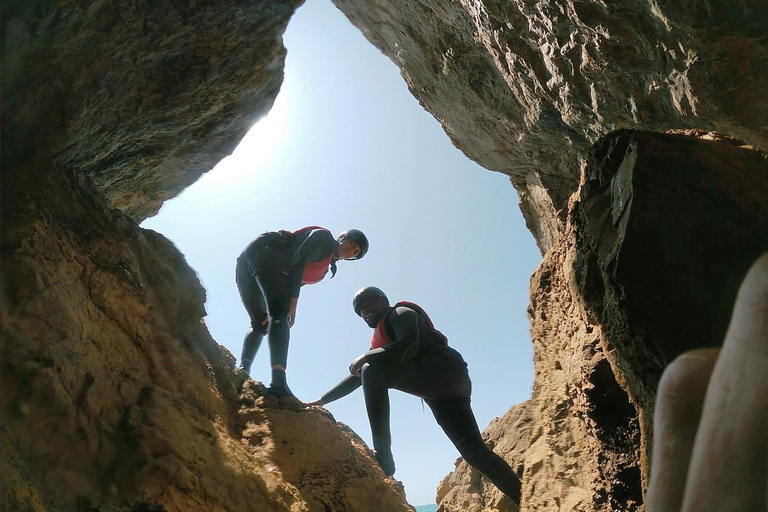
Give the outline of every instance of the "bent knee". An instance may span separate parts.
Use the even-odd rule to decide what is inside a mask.
[[[364,363],[360,370],[360,374],[361,378],[366,379],[377,378],[378,374],[377,369],[369,363]]]
[[[269,323],[269,325],[278,328],[284,325],[288,325],[288,319],[287,315],[278,315],[280,316],[275,316],[270,318]]]
[[[252,320],[251,324],[246,333],[246,335],[249,335],[255,332],[255,333],[266,334],[267,332],[267,325],[260,322],[253,322]]]
[[[383,384],[387,382],[379,366],[375,364],[365,363],[360,370],[360,375],[363,385],[367,387],[371,385]]]

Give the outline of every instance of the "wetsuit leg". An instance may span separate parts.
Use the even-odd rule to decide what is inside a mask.
[[[287,318],[288,306],[290,295],[288,274],[286,270],[290,266],[288,262],[288,242],[277,233],[266,233],[261,235],[248,246],[241,257],[246,260],[250,275],[262,294],[262,302],[268,315],[266,330],[268,335],[272,373],[271,393],[282,395],[292,395],[285,378],[289,337],[289,327]]]
[[[388,389],[396,389],[428,400],[436,400],[450,398],[469,398],[471,391],[471,385],[467,371],[467,366],[459,353],[452,349],[447,349],[428,357],[421,357],[406,361],[375,361],[364,366],[361,375],[366,404],[375,450],[380,463],[386,474],[391,475],[395,470],[390,448],[391,443],[389,403]]]
[[[261,235],[248,246],[241,257],[247,261],[251,276],[260,290],[269,316],[268,331],[272,364],[284,367],[287,359],[287,347],[289,332],[287,321],[288,302],[290,293],[287,270],[290,266],[288,259],[288,242],[278,234],[270,232]]]
[[[262,340],[267,331],[267,325],[262,322],[266,316],[266,305],[261,291],[257,283],[251,274],[249,265],[245,258],[241,257],[237,259],[236,272],[236,284],[243,304],[249,316],[250,326],[246,334],[240,360],[240,367],[249,373],[252,362],[260,346]]]
[[[266,300],[269,315],[268,330],[268,338],[272,371],[272,378],[269,388],[271,394],[279,396],[294,396],[286,382],[286,371],[290,332],[288,317],[289,288],[287,275],[283,272],[270,272],[257,270],[255,274],[257,282]]]
[[[432,400],[426,400],[438,423],[466,461],[480,472],[502,492],[516,503],[520,504],[521,488],[520,479],[507,462],[489,448],[482,439],[477,423],[471,408],[469,398],[462,399]]]
[[[287,364],[287,357],[290,331],[287,317],[289,294],[287,277],[284,273],[266,272],[257,272],[256,280],[266,299],[269,316],[268,337],[271,362],[273,366],[278,365],[285,368]]]
[[[388,390],[389,386],[379,370],[380,365],[365,364],[361,372],[361,377],[367,412],[369,420],[376,457],[385,474],[390,477],[395,471],[395,466],[391,451],[390,406]]]
[[[378,372],[387,383],[389,387],[429,400],[438,400],[452,398],[468,398],[471,394],[471,384],[467,370],[467,366],[460,354],[454,350],[448,348],[442,352],[429,357],[421,357],[406,361],[387,362],[383,361],[374,362]]]

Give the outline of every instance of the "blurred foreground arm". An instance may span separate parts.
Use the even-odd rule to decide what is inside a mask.
[[[752,266],[740,288],[727,334],[722,349],[703,349],[691,351],[678,357],[665,371],[660,382],[654,419],[655,438],[653,451],[650,482],[646,502],[647,512],[696,512],[713,511],[748,512],[768,510],[768,252]]]

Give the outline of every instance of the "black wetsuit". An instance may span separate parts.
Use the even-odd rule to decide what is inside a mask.
[[[518,503],[520,499],[520,481],[513,469],[484,443],[470,405],[471,385],[466,364],[459,352],[446,345],[445,339],[430,328],[428,322],[412,308],[403,305],[389,309],[384,319],[386,331],[392,343],[382,348],[373,349],[363,355],[365,363],[359,376],[350,375],[320,398],[324,404],[337,400],[362,386],[373,437],[374,451],[391,455],[390,448],[391,442],[388,389],[396,389],[423,398],[431,409],[438,423],[466,461],[481,472],[505,494]],[[392,462],[391,473],[395,469]]]
[[[241,357],[241,365],[247,372],[264,336],[268,332],[271,364],[286,367],[289,340],[288,303],[291,298],[298,298],[307,262],[321,261],[336,253],[337,242],[328,230],[318,228],[301,230],[295,234],[285,231],[264,233],[251,242],[238,258],[236,268],[236,283],[243,303],[249,315],[251,328],[246,336]],[[335,256],[331,265],[332,272],[335,268]],[[262,324],[267,315],[269,320],[267,324]]]

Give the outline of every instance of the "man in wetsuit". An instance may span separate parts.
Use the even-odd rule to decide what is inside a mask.
[[[332,277],[336,274],[336,260],[354,260],[362,258],[366,254],[369,245],[366,237],[361,231],[354,229],[343,232],[336,238],[325,228],[310,226],[294,232],[284,231],[264,233],[251,242],[238,258],[236,268],[236,283],[244,306],[250,318],[250,326],[245,337],[241,360],[241,368],[250,373],[250,366],[265,334],[268,334],[272,372],[272,380],[269,389],[272,394],[279,396],[293,396],[286,382],[286,371],[289,340],[289,330],[296,320],[296,309],[301,285],[320,283],[330,268]]]
[[[519,478],[511,467],[484,443],[470,405],[471,386],[466,363],[458,352],[447,345],[447,338],[435,328],[426,313],[415,303],[401,302],[392,307],[383,291],[375,287],[365,287],[357,292],[353,301],[354,310],[374,330],[371,349],[354,360],[350,366],[350,375],[319,399],[306,405],[324,405],[343,397],[362,386],[371,429],[376,458],[386,475],[394,475],[395,467],[391,449],[389,389],[396,389],[424,399],[432,411],[438,423],[466,461],[478,470],[518,505],[521,489]]]

